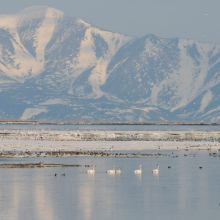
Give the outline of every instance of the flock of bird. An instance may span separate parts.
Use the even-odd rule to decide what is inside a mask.
[[[121,169],[122,169],[120,166],[118,170],[115,170],[116,166],[115,167],[114,165],[112,170],[108,170],[105,172],[109,173],[113,173],[112,174],[116,173],[120,174],[121,173]],[[138,170],[134,170],[135,175],[136,174],[140,174],[142,173],[142,169],[140,169],[144,166],[140,165]],[[93,165],[93,169],[88,170],[85,172],[90,173],[95,173],[95,166],[97,165]],[[152,170],[153,173],[159,173],[159,164],[157,164],[157,169]]]
[[[121,169],[122,169],[120,166],[118,170],[115,170],[116,166],[115,167],[114,165],[112,170],[107,170],[106,173],[113,174],[118,173],[116,174],[121,174]],[[135,175],[136,174],[140,174],[142,173],[142,169],[140,169],[144,166],[140,165],[138,170],[134,170]],[[94,174],[95,173],[95,169],[96,165],[93,165],[93,169],[88,170],[85,172],[90,173]],[[152,173],[154,173],[158,174],[159,172],[159,164],[157,164],[157,169],[152,170]],[[65,172],[64,174],[61,174],[61,176],[65,176]],[[85,165],[87,167],[91,165]],[[55,173],[55,176],[57,176],[57,173]],[[167,167],[170,168],[171,168],[171,166]]]

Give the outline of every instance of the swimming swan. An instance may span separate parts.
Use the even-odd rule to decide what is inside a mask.
[[[119,167],[119,170],[114,171],[119,174],[121,174],[121,169],[123,168]]]
[[[159,171],[159,164],[157,164],[157,169],[152,170],[153,173],[158,173]]]
[[[140,165],[139,168],[139,170],[135,170],[134,173],[138,174],[143,172],[142,171],[141,169],[142,165]]]
[[[95,173],[94,167],[97,165],[93,165],[93,169],[92,170],[88,170],[85,172],[90,173]]]
[[[115,170],[116,166],[113,166],[113,170],[108,170],[107,173],[115,173]]]

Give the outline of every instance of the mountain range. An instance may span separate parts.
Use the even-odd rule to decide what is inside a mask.
[[[215,44],[198,42],[194,40],[174,38],[167,39],[158,37],[151,34],[141,37],[132,37],[104,30],[73,16],[52,8],[35,6],[23,10],[17,14],[0,16],[0,118],[4,118],[44,120],[61,120],[65,121],[82,120],[109,121],[191,121],[220,122],[220,44]]]

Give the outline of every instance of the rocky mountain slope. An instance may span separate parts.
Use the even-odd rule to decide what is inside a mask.
[[[153,35],[147,35],[141,38],[130,37],[100,29],[79,19],[52,8],[42,7],[30,7],[14,15],[0,15],[0,118],[11,118],[57,120],[91,120],[156,121],[168,120],[189,121],[210,121],[215,122],[220,121],[220,44],[201,43],[191,40],[174,38],[170,39],[159,38]]]

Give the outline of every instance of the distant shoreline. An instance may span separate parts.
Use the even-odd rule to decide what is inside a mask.
[[[145,121],[141,122],[137,121],[52,121],[36,120],[32,120],[14,119],[0,119],[0,124],[48,124],[67,125],[220,125],[220,122],[193,122],[175,121]]]

